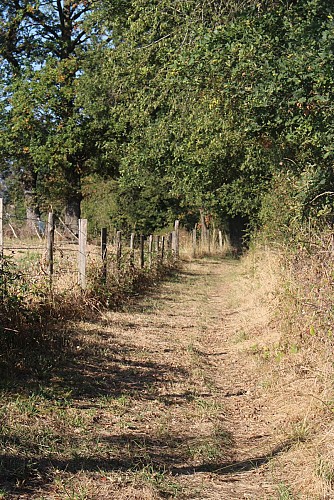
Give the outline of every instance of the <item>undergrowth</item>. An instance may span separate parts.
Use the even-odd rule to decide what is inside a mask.
[[[334,427],[333,400],[334,402],[334,365],[332,357],[334,345],[334,242],[332,226],[301,224],[294,226],[293,233],[268,244],[263,236],[257,240],[254,247],[247,258],[255,262],[255,283],[261,274],[261,286],[264,287],[269,278],[269,271],[263,255],[271,253],[277,282],[273,293],[265,299],[271,301],[271,327],[280,332],[279,338],[262,342],[260,337],[249,347],[249,353],[256,357],[266,379],[270,398],[275,401],[282,415],[282,430],[294,444],[284,458],[276,464],[278,477],[283,477],[289,485],[289,490],[280,491],[280,498],[332,498],[334,494],[334,484],[332,471],[334,470],[334,450],[331,437]]]
[[[47,276],[33,283],[26,274],[21,273],[19,266],[9,258],[5,257],[1,261],[0,281],[0,374],[3,380],[32,376],[43,377],[60,361],[66,351],[70,351],[72,340],[66,337],[66,324],[74,320],[95,319],[109,309],[113,310],[124,307],[131,300],[144,292],[176,268],[176,262],[172,259],[162,265],[158,263],[148,268],[139,269],[130,265],[125,265],[108,273],[106,278],[102,277],[101,268],[97,266],[88,269],[87,289],[81,290],[78,286],[67,292],[54,292],[50,286],[50,282]]]

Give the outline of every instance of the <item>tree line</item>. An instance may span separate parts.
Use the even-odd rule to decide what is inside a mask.
[[[285,228],[310,216],[315,220],[331,218],[333,206],[333,109],[334,9],[327,0],[137,0],[42,0],[0,0],[1,130],[0,166],[3,193],[6,203],[22,207],[30,220],[52,209],[64,214],[65,222],[75,228],[81,215],[130,231],[134,229],[149,232],[168,226],[176,217],[189,228],[198,221],[236,229],[253,228],[276,223]]]

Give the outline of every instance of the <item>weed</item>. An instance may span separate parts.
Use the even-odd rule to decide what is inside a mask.
[[[170,498],[176,498],[182,491],[181,486],[173,480],[171,478],[170,474],[164,469],[157,469],[152,465],[147,465],[140,470],[135,472],[138,479],[142,481],[146,484],[153,488],[153,490],[168,496]]]
[[[89,500],[90,496],[88,491],[86,487],[77,483],[73,486],[69,481],[65,481],[59,478],[57,478],[55,482],[57,488],[62,495],[62,498],[68,500]]]
[[[198,362],[202,361],[203,355],[193,344],[194,343],[190,343],[187,347],[187,351],[194,361]]]
[[[205,438],[199,439],[188,445],[188,453],[192,460],[199,460],[204,463],[217,461],[221,459],[224,455],[222,446],[218,439],[216,439],[213,437],[209,437]]]
[[[226,449],[233,444],[233,439],[231,433],[222,428],[220,424],[218,424],[213,429],[210,435],[197,438],[191,441],[188,445],[188,453],[191,458],[195,460],[199,460],[205,463],[220,460],[225,456]]]
[[[298,422],[293,425],[290,433],[289,438],[291,442],[299,444],[300,443],[306,442],[310,436],[310,427],[305,417],[304,419]]]
[[[233,338],[233,343],[237,344],[238,343],[246,341],[248,339],[248,335],[246,331],[243,329],[241,329],[236,332]]]
[[[294,498],[294,497],[291,491],[290,487],[283,482],[281,482],[278,486],[277,492],[278,496],[278,500],[293,500]]]
[[[299,352],[300,348],[298,344],[294,343],[292,343],[289,350],[291,354],[297,354]]]
[[[17,397],[15,403],[18,412],[27,416],[30,417],[38,415],[39,411],[39,406],[38,408],[39,400],[36,396],[32,395],[27,398],[20,396]]]
[[[234,441],[232,434],[224,429],[219,425],[215,427],[214,431],[214,435],[218,441],[219,441],[222,446],[229,447],[233,445]]]
[[[261,351],[261,350],[260,346],[256,343],[257,344],[253,344],[250,348],[250,353],[253,355],[258,355]]]
[[[328,486],[333,486],[334,482],[334,465],[327,460],[322,457],[319,457],[318,460],[316,468],[316,472],[317,476],[321,478]]]
[[[280,363],[282,361],[286,354],[285,350],[278,348],[275,351],[275,359],[276,363]]]
[[[260,382],[260,386],[265,390],[266,390],[270,389],[273,385],[273,380],[265,379]]]
[[[218,401],[213,400],[209,399],[204,399],[199,397],[195,397],[197,398],[194,398],[194,403],[196,404],[197,410],[198,413],[200,417],[213,418],[217,417],[218,413],[220,416],[224,411],[224,405]]]
[[[30,271],[35,268],[40,268],[41,254],[37,252],[28,250],[24,250],[26,251],[20,251],[18,256],[16,260],[17,263],[19,268],[24,272]]]
[[[324,402],[326,406],[328,409],[329,410],[333,412],[334,412],[334,400],[329,400],[325,402]]]
[[[157,438],[158,437],[167,440],[169,439],[170,435],[170,425],[171,417],[170,413],[166,413],[168,414],[164,414],[160,417],[156,431]]]

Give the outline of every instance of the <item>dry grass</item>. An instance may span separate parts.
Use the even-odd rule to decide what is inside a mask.
[[[28,280],[31,286],[42,288],[49,285],[47,261],[46,240],[33,237],[21,239],[10,239],[6,238],[4,244],[4,255],[12,261],[16,266],[21,275]],[[52,280],[52,286],[54,294],[68,293],[75,289],[79,290],[78,283],[78,243],[74,241],[68,241],[64,240],[55,242],[54,251],[54,274]],[[87,246],[87,264],[88,268],[95,267],[100,263],[100,250],[98,246],[92,244]]]
[[[154,291],[142,302],[137,302],[129,312],[105,314],[104,324],[89,322],[76,323],[61,335],[68,340],[56,365],[46,366],[44,371],[11,379],[3,389],[1,474],[4,498],[132,498],[145,499],[187,497],[188,486],[178,479],[191,472],[192,467],[205,470],[230,458],[230,450],[233,440],[224,425],[224,409],[216,391],[210,385],[205,357],[197,345],[199,332],[197,319],[179,309],[180,293],[185,293],[184,278],[192,288],[182,298],[195,314],[199,302],[192,302],[192,294],[197,291],[197,275],[184,275],[166,283],[156,299]],[[209,317],[205,314],[198,320],[203,331]]]
[[[332,281],[333,265],[333,239],[331,234],[325,231],[320,235],[313,233],[311,238],[304,236],[306,241],[290,259],[285,267],[289,272],[281,302],[283,335],[281,345],[283,353],[281,367],[285,377],[290,383],[290,393],[296,407],[296,413],[306,432],[303,444],[298,446],[291,457],[294,464],[289,470],[295,471],[291,482],[294,490],[302,495],[306,491],[310,498],[329,499],[334,497],[334,451],[331,437],[333,430],[334,368],[332,356],[333,348],[333,285]]]
[[[76,321],[48,332],[28,371],[24,363],[15,367],[11,377],[2,380],[0,498],[11,499],[85,499],[106,498],[152,500],[163,498],[216,499],[334,499],[334,447],[332,443],[334,399],[333,386],[332,340],[327,331],[328,323],[319,313],[329,307],[330,285],[328,259],[297,257],[289,267],[279,251],[262,248],[251,252],[241,261],[212,259],[192,261],[188,258],[184,268],[160,285],[151,286],[150,293],[127,303],[122,311],[106,312],[92,320]],[[318,314],[313,313],[315,303]]]
[[[301,249],[290,258],[281,252],[264,249],[250,253],[244,261],[245,274],[239,288],[240,294],[248,296],[243,314],[238,316],[239,326],[235,341],[238,348],[253,356],[257,374],[263,386],[262,403],[265,409],[264,418],[270,421],[272,429],[276,430],[277,436],[289,443],[289,449],[272,461],[272,472],[277,482],[281,484],[278,498],[334,499],[334,450],[331,437],[333,431],[334,369],[332,358],[332,248],[331,239],[324,235],[305,249]]]
[[[28,371],[18,369],[3,387],[2,449],[1,471],[5,498],[136,498],[140,499],[171,498],[269,498],[275,491],[268,466],[281,449],[281,440],[256,417],[256,409],[264,394],[258,389],[257,357],[247,354],[247,342],[235,343],[234,333],[251,326],[246,335],[261,337],[263,319],[256,329],[256,311],[265,306],[259,301],[258,289],[247,273],[240,275],[240,264],[234,260],[223,262],[211,259],[191,263],[180,273],[169,278],[162,288],[154,290],[142,301],[135,301],[129,311],[105,313],[103,323],[83,321],[47,336],[56,342],[48,351],[51,356],[40,356]],[[249,285],[253,302],[249,302]]]
[[[235,254],[235,249],[232,248],[228,237],[225,233],[222,242],[222,246],[220,248],[217,230],[210,236],[210,243],[201,239],[200,234],[197,234],[196,248],[194,250],[193,241],[193,237],[192,233],[181,229],[180,234],[180,256],[183,261],[190,261],[195,258],[216,257],[220,258]]]
[[[163,287],[149,294],[144,301],[136,301],[128,312],[105,313],[104,323],[84,322],[75,324],[61,335],[67,342],[57,363],[45,366],[44,371],[18,376],[4,391],[3,448],[2,471],[7,498],[147,498],[226,498],[230,488],[229,482],[245,468],[247,477],[233,497],[272,490],[271,486],[262,487],[256,478],[249,486],[249,476],[257,472],[259,465],[270,459],[273,442],[255,450],[252,442],[253,428],[249,438],[236,426],[235,401],[240,405],[244,394],[242,386],[250,381],[235,377],[240,370],[233,353],[225,359],[226,337],[229,333],[222,322],[228,315],[226,284],[239,268],[237,261],[223,262],[212,260],[189,264],[184,271],[168,280]],[[249,413],[250,403],[247,397],[245,401]]]

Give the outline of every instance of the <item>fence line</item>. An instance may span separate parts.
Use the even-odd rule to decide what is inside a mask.
[[[221,230],[211,232],[206,229],[204,237],[200,227],[195,227],[190,234],[190,241],[185,239],[184,233],[180,234],[180,222],[176,219],[173,231],[164,235],[149,235],[146,239],[143,234],[138,235],[131,233],[128,241],[119,230],[113,233],[112,237],[108,241],[108,232],[106,228],[101,228],[100,244],[87,243],[87,237],[88,223],[87,219],[80,219],[78,236],[67,231],[64,222],[50,213],[47,222],[42,224],[36,219],[39,226],[39,230],[43,229],[40,235],[41,244],[37,245],[32,240],[25,245],[20,241],[13,243],[18,239],[12,226],[11,231],[15,240],[4,237],[4,228],[7,222],[4,216],[2,199],[0,197],[0,257],[2,266],[2,256],[12,255],[13,260],[17,260],[19,266],[21,258],[27,268],[22,267],[22,275],[29,275],[34,279],[47,276],[50,282],[50,286],[70,286],[78,285],[84,290],[87,286],[87,272],[88,264],[93,263],[99,270],[99,275],[102,283],[107,283],[108,273],[118,274],[126,266],[130,268],[148,269],[165,264],[170,261],[177,261],[180,256],[180,247],[184,250],[185,246],[189,245],[189,253],[196,257],[204,253],[216,252],[222,252],[226,241],[226,237]],[[70,280],[61,280],[61,276],[73,276]],[[36,255],[29,255],[31,250],[36,251]],[[30,260],[36,259],[29,268]],[[62,234],[62,230],[66,230],[66,234]]]
[[[166,253],[161,238],[150,236],[148,245],[145,236],[132,233],[128,243],[119,230],[108,240],[108,233],[106,228],[102,227],[100,245],[87,243],[87,229],[88,223],[87,219],[80,219],[78,237],[71,241],[67,240],[69,233],[65,236],[61,233],[60,226],[56,225],[57,220],[51,212],[43,228],[43,237],[40,244],[36,244],[32,238],[27,242],[17,241],[4,236],[4,215],[2,209],[2,200],[0,197],[0,257],[2,265],[2,255],[9,257],[17,264],[19,272],[22,276],[30,276],[34,283],[36,279],[48,277],[51,287],[55,286],[63,275],[72,275],[73,279],[68,286],[78,285],[84,290],[87,286],[87,271],[88,261],[93,262],[100,270],[99,274],[102,282],[106,282],[108,273],[118,274],[126,265],[133,268],[139,266],[140,269],[151,268],[155,265],[163,264],[171,256]],[[77,261],[72,258],[76,253]],[[67,280],[62,280],[62,286]],[[173,254],[174,260],[177,255]],[[62,228],[65,224],[61,222]]]
[[[86,277],[87,255],[87,219],[79,219],[79,241],[78,264],[78,283],[82,289],[86,289]]]

